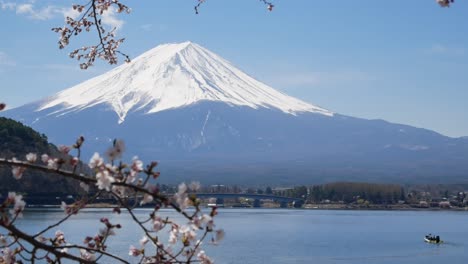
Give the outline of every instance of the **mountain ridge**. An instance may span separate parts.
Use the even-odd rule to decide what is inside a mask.
[[[39,103],[37,111],[41,111],[56,107],[60,109],[49,114],[61,115],[102,104],[106,104],[117,113],[120,123],[124,122],[125,118],[130,111],[142,111],[146,114],[156,113],[160,111],[182,107],[201,101],[217,101],[236,106],[247,106],[255,109],[259,107],[268,108],[275,108],[293,115],[299,112],[314,112],[326,115],[333,115],[332,112],[281,93],[247,75],[219,56],[192,42],[186,42],[178,44],[164,44],[150,50],[135,58],[131,63],[122,65],[102,75],[96,77],[58,93]]]
[[[87,144],[83,151],[83,157],[89,157],[95,151],[104,152],[115,137],[127,141],[127,158],[137,155],[142,159],[148,161],[156,159],[160,162],[162,171],[172,181],[195,179],[208,183],[256,181],[260,183],[275,182],[297,184],[349,180],[392,182],[419,182],[424,181],[443,182],[466,181],[468,177],[468,140],[461,138],[451,138],[430,130],[392,123],[382,120],[368,120],[331,112],[283,94],[255,80],[244,73],[228,74],[213,65],[224,64],[224,58],[214,59],[205,55],[200,60],[198,50],[205,51],[191,43],[161,45],[140,56],[131,64],[120,66],[106,73],[61,92],[60,96],[28,104],[0,113],[22,122],[47,135],[52,142],[59,144],[70,144],[79,135],[85,136]],[[141,96],[137,91],[150,91],[154,89],[162,94]],[[204,99],[222,90],[223,96]],[[238,70],[229,64],[226,68]],[[151,56],[155,56],[157,63],[153,61]],[[213,81],[208,83],[203,77]]]

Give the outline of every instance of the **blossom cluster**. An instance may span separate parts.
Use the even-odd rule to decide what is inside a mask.
[[[21,218],[26,204],[23,199],[23,196],[14,192],[9,192],[7,197],[0,206],[0,211],[1,215],[0,222],[1,225],[8,225],[13,223],[16,219],[17,218]],[[5,208],[10,208],[7,214]]]
[[[130,13],[131,9],[127,6],[123,4],[118,0],[91,0],[88,4],[82,5],[74,4],[72,7],[79,15],[75,18],[68,16],[65,21],[66,25],[62,27],[51,28],[52,30],[60,35],[58,43],[60,50],[69,45],[71,37],[78,35],[84,31],[89,32],[96,29],[99,40],[97,44],[78,48],[69,53],[69,57],[85,61],[79,65],[81,69],[86,69],[94,64],[96,58],[102,59],[110,64],[117,64],[119,55],[123,56],[126,62],[130,62],[129,56],[119,51],[120,45],[124,42],[124,38],[116,39],[116,27],[108,30],[103,26],[101,17],[107,12],[114,11],[118,13]]]
[[[450,7],[450,5],[454,3],[454,0],[436,0],[437,3],[442,7]]]

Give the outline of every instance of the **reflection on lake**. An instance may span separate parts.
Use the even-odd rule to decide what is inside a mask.
[[[468,212],[439,211],[435,212],[425,211],[333,211],[278,209],[221,209],[217,219],[217,227],[226,230],[226,238],[219,246],[209,245],[203,246],[208,255],[213,257],[217,263],[382,263],[410,263],[414,264],[441,263],[466,263],[468,259],[468,249],[466,241],[468,237]],[[128,214],[112,214],[110,209],[89,209],[78,215],[74,216],[60,227],[73,242],[81,242],[86,235],[94,235],[102,225],[98,220],[102,217],[108,217],[112,223],[120,223],[124,227],[117,231],[118,235],[110,240],[110,249],[131,260],[136,260],[128,257],[129,244],[137,245],[142,233],[132,223]],[[64,215],[62,211],[48,210],[29,210],[17,224],[31,232],[36,231],[57,220]],[[439,245],[427,244],[423,242],[423,236],[428,233],[438,234],[446,243]],[[169,210],[163,210],[162,215],[173,217],[185,223],[179,215]],[[150,211],[142,209],[137,211],[142,217]],[[164,239],[167,239],[167,232],[163,231]]]

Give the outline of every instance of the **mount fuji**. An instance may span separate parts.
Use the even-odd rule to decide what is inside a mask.
[[[2,115],[18,120],[47,135],[51,141],[57,144],[73,143],[77,135],[84,135],[88,146],[85,150],[85,157],[95,150],[102,151],[109,146],[114,138],[122,138],[126,142],[128,158],[136,154],[144,160],[160,160],[165,180],[171,182],[195,179],[208,183],[245,184],[301,184],[341,180],[356,180],[396,182],[468,182],[468,140],[464,138],[450,138],[432,131],[399,124],[394,124],[381,120],[367,120],[339,114],[286,95],[252,78],[219,56],[194,43],[183,43],[161,45],[144,53],[129,63],[44,99],[6,111]]]

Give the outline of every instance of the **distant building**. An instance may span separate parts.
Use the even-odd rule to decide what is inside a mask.
[[[439,203],[439,207],[442,208],[450,208],[451,206],[450,202],[448,201],[442,201]]]
[[[420,201],[419,203],[419,207],[424,208],[428,208],[429,206],[428,202],[424,201]]]

